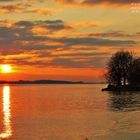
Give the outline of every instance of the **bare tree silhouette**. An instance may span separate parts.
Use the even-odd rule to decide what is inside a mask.
[[[125,51],[121,50],[123,51],[119,51],[114,54],[109,61],[109,63],[107,65],[108,72],[106,76],[107,82],[108,80],[109,85],[113,85],[117,86],[126,85],[127,81],[128,81],[129,73],[130,66],[133,60],[133,54],[131,52]]]
[[[129,74],[128,79],[129,84],[132,85],[139,85],[140,83],[140,58],[137,58],[136,60],[135,58],[130,66]]]

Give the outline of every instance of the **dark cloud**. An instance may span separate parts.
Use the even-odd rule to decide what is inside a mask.
[[[64,46],[56,45],[41,45],[37,44],[39,45],[35,44],[36,45],[28,45],[26,46],[25,44],[24,49],[26,50],[33,51],[31,50],[38,51],[43,50],[41,51],[45,50],[43,51],[50,50],[54,50],[58,48],[62,48]]]
[[[84,5],[93,6],[103,4],[109,5],[112,4],[117,5],[121,5],[130,4],[135,2],[139,2],[139,0],[82,0],[84,1],[78,0],[56,0],[57,2],[70,4],[74,4],[79,6],[80,5]]]
[[[65,25],[65,24],[62,20],[58,20],[50,21],[52,20],[47,20],[45,21],[33,21],[35,22],[27,21],[21,21],[14,23],[11,27],[1,26],[0,29],[0,43],[5,43],[10,42],[8,43],[15,41],[41,41],[49,39],[46,35],[45,37],[40,35],[41,36],[36,36],[32,31],[33,28],[36,27],[43,27],[44,31],[46,29],[48,32],[49,34],[51,31],[55,31],[55,32],[59,30],[68,29],[72,27]]]
[[[87,45],[102,46],[130,46],[135,44],[135,41],[129,40],[118,40],[104,39],[100,38],[84,37],[80,38],[81,37],[77,38],[58,38],[54,40],[56,41],[67,44],[68,45],[80,45],[78,44],[83,45]]]
[[[0,43],[12,43],[16,42],[18,43],[20,41],[36,41],[40,40],[40,41],[45,39],[47,38],[36,36],[32,35],[34,34],[28,29],[30,28],[21,28],[11,27],[13,28],[5,27],[0,27]]]
[[[140,35],[140,32],[135,33],[138,35]]]
[[[20,26],[31,27],[35,24],[33,22],[27,21],[18,21],[20,22],[16,22],[15,25],[18,26]]]
[[[42,35],[37,35],[34,33],[33,33],[32,29],[39,26],[44,27],[44,31],[46,29],[48,33],[53,32],[51,31],[55,32],[59,30],[62,30],[68,27],[64,25],[66,24],[61,20],[47,20],[45,21],[33,21],[35,22],[27,21],[21,21],[14,23],[9,27],[5,26],[4,27],[5,23],[4,21],[2,22],[1,20],[1,24],[4,24],[0,26],[0,53],[4,54],[2,55],[15,54],[26,51],[31,51],[44,50],[48,50],[60,48],[62,46],[55,45],[50,45],[41,43],[44,41],[52,41],[52,40],[50,37]]]
[[[100,58],[104,56],[109,56],[108,52],[100,52],[99,53],[98,48],[107,46],[108,47],[118,47],[122,46],[127,48],[132,46],[136,44],[136,42],[132,40],[128,40],[122,39],[123,40],[108,39],[104,39],[105,35],[100,35],[90,36],[89,37],[88,33],[86,37],[56,37],[50,36],[51,33],[66,29],[72,26],[66,25],[65,21],[59,20],[46,20],[44,21],[20,21],[13,23],[12,22],[10,26],[6,26],[5,22],[1,22],[0,31],[0,50],[1,56],[5,57],[6,55],[11,56],[11,58],[4,58],[1,60],[8,62],[12,64],[27,65],[33,65],[39,67],[49,66],[62,67],[76,67],[80,68],[89,67],[95,67],[93,66],[101,67],[99,66],[104,64],[100,62],[100,64],[96,63],[95,62],[95,58]],[[48,34],[37,34],[32,31],[33,28],[37,28],[38,27],[44,27],[43,29],[49,32],[49,37]],[[17,57],[24,54],[30,54],[30,57]],[[112,33],[108,33],[108,35],[112,35]],[[53,44],[49,44],[50,41]],[[114,33],[115,37],[116,33]]]
[[[72,27],[67,25],[61,20],[46,20],[44,21],[33,21],[35,22],[29,21],[20,21],[15,23],[16,26],[33,27],[35,26],[42,27],[45,29],[53,31],[54,29],[54,31],[59,30],[68,29],[72,29]]]
[[[139,2],[139,0],[53,0],[60,3],[72,4],[77,5],[84,5],[93,6],[102,4],[111,5],[109,4],[118,5],[124,5]],[[24,1],[29,3],[30,1],[30,3],[33,2],[45,2],[45,0],[24,0]],[[13,2],[13,1],[17,2],[21,2],[21,0],[0,0],[0,2]]]
[[[64,58],[57,58],[48,63],[48,65],[49,65],[57,67],[67,67],[67,68],[69,67],[72,68],[70,67],[77,68],[89,67],[87,63],[85,63],[72,60],[74,59]]]
[[[84,4],[100,4],[100,3],[110,3],[110,4],[129,4],[135,1],[134,0],[84,0],[82,3]],[[136,0],[135,0],[136,1]]]
[[[120,32],[115,31],[113,32],[107,32],[93,33],[89,34],[89,36],[94,37],[92,36],[99,37],[135,37],[136,35],[135,34],[131,34]]]
[[[40,25],[41,23],[43,27],[48,28],[51,30],[57,30],[68,29],[72,29],[72,27],[70,26],[65,25],[65,23],[61,20],[47,20],[45,21],[41,22],[43,21],[39,22]]]

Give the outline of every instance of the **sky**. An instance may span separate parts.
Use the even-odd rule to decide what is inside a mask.
[[[18,80],[22,79],[25,80],[46,79],[61,80],[84,81],[93,82],[100,81],[104,81],[104,74],[106,70],[106,65],[112,54],[121,49],[128,50],[134,52],[136,56],[140,55],[140,0],[0,0],[0,65],[9,64],[12,66],[12,72],[4,74],[0,71],[0,80]]]

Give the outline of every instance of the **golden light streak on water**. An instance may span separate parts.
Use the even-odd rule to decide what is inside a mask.
[[[11,117],[10,102],[10,87],[8,86],[4,86],[3,89],[3,111],[4,117],[3,121],[4,129],[2,133],[0,133],[0,138],[8,138],[12,136],[12,132],[11,121]]]

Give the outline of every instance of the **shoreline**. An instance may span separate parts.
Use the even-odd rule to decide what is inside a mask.
[[[26,80],[19,80],[17,81],[0,81],[0,85],[5,84],[104,84],[104,82],[91,82],[77,81],[70,81],[56,80],[32,80],[34,81]]]
[[[102,89],[102,91],[140,91],[140,85],[132,85],[118,86],[108,85],[108,87]]]

